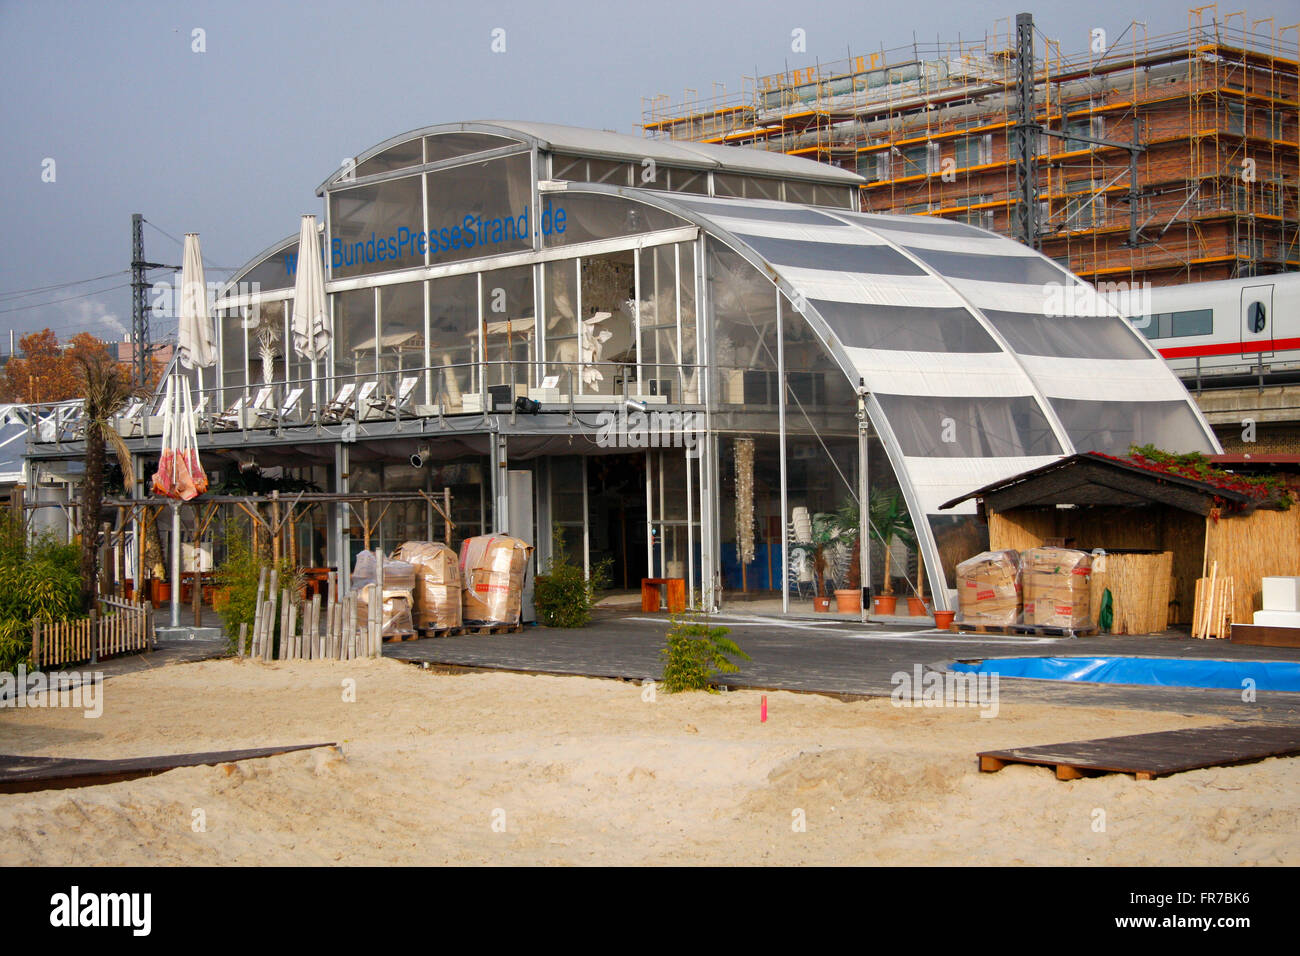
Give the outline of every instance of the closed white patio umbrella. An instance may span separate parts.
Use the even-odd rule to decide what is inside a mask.
[[[315,215],[302,215],[296,271],[295,290],[291,327],[294,351],[311,361],[313,406],[316,402],[317,361],[327,355],[331,336],[320,245]]]
[[[203,390],[202,368],[214,365],[217,358],[214,329],[208,309],[207,290],[198,234],[188,232],[184,238],[183,260],[180,284],[179,322],[177,352],[182,366],[188,369],[197,369],[199,391]]]

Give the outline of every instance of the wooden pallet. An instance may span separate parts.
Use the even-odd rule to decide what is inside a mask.
[[[1189,770],[1254,762],[1271,757],[1300,755],[1300,727],[1220,725],[1216,726],[1068,742],[1050,745],[982,752],[977,755],[981,772],[995,772],[1012,763],[1053,766],[1059,780],[1071,780],[1104,773],[1131,773],[1141,781]]]
[[[395,633],[383,635],[383,643],[395,643],[419,639],[420,635],[415,631],[404,631]]]
[[[0,793],[18,793],[101,785],[150,776],[183,767],[224,764],[250,759],[268,757],[302,750],[337,746],[332,742],[251,749],[152,756],[121,759],[89,759],[36,757],[0,754]]]
[[[510,624],[466,624],[462,626],[462,632],[466,634],[479,635],[487,635],[523,632],[523,626],[521,622]]]
[[[1021,624],[1009,625],[983,625],[954,623],[949,629],[955,633],[972,634],[979,634],[1058,637],[1068,638],[1092,635],[1098,632],[1095,624],[1080,628],[1025,625]]]
[[[437,638],[455,636],[463,634],[465,630],[460,626],[436,628],[428,627],[418,627],[417,630],[420,638]]]

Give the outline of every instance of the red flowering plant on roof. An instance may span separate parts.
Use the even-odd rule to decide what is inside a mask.
[[[1166,452],[1148,444],[1130,446],[1128,458],[1121,458],[1105,455],[1101,456],[1156,472],[1194,480],[1251,498],[1251,504],[1244,507],[1265,506],[1287,509],[1293,502],[1293,497],[1284,480],[1278,477],[1240,475],[1216,466],[1200,453],[1176,454]],[[1216,510],[1227,507],[1227,502],[1215,497]]]

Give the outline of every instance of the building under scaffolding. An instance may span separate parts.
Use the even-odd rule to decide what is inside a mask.
[[[1297,47],[1300,29],[1235,13],[1220,17],[1212,5],[1191,10],[1187,31],[1149,38],[1140,22],[1109,39],[1095,30],[1089,52],[1063,55],[1060,44],[1034,33],[1028,46],[1008,20],[991,37],[873,52],[745,80],[741,94],[688,97],[677,106],[661,95],[644,102],[643,130],[651,137],[760,147],[855,170],[869,181],[860,188],[864,211],[924,214],[953,219],[1022,239],[1089,281],[1170,284],[1272,273],[1298,268]],[[1028,125],[1037,139],[1018,163],[1019,128]],[[1030,97],[1017,92],[1018,68],[1026,66]],[[1028,183],[1017,185],[1018,169],[1028,166]]]

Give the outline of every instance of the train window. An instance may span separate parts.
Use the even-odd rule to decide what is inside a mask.
[[[1247,322],[1249,330],[1253,333],[1261,333],[1265,330],[1267,323],[1267,319],[1266,308],[1262,302],[1256,301],[1249,306],[1247,312]]]
[[[1209,309],[1183,311],[1172,313],[1170,336],[1175,337],[1201,335],[1209,335],[1213,333],[1213,311]]]
[[[1148,339],[1159,339],[1213,334],[1213,310],[1202,309],[1131,317],[1128,321]]]

